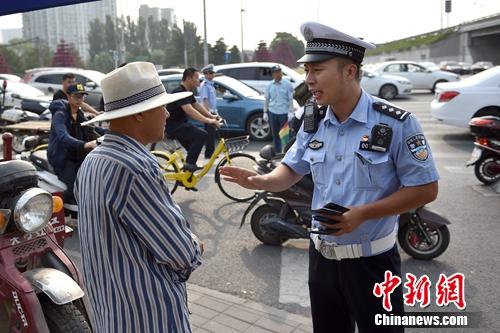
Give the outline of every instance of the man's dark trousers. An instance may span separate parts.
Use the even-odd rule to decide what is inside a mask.
[[[207,133],[207,137],[205,147],[205,158],[210,158],[213,153],[215,149],[215,131],[216,131],[214,126],[207,124],[205,124],[205,129]]]
[[[75,204],[76,202],[73,191],[74,187],[74,183],[76,179],[76,176],[82,162],[75,162],[70,160],[66,160],[64,165],[61,169],[54,170],[59,179],[65,184],[67,188],[63,195],[63,199],[65,203]]]
[[[197,160],[202,149],[206,141],[207,135],[206,131],[188,122],[175,122],[167,120],[166,132],[168,136],[177,139],[181,144],[187,151],[186,163],[196,164]]]
[[[315,248],[311,241],[309,252],[309,286],[314,333],[354,333],[356,323],[359,333],[396,333],[404,332],[404,327],[375,326],[374,314],[402,314],[404,310],[401,284],[391,295],[392,312],[388,313],[383,308],[382,299],[373,295],[374,284],[383,282],[385,271],[389,270],[395,275],[401,276],[400,257],[396,246],[384,253],[370,257],[363,257],[355,259],[330,260],[325,258]]]

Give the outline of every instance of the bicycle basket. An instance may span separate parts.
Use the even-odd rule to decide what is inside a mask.
[[[249,143],[249,136],[239,136],[241,137],[230,138],[225,140],[224,142],[226,147],[229,152],[233,152],[240,151],[244,150]]]

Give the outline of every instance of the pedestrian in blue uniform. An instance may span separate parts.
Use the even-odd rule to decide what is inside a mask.
[[[218,116],[217,107],[216,93],[214,85],[213,79],[215,75],[214,68],[214,64],[209,64],[201,69],[204,75],[204,79],[200,86],[199,96],[201,104],[214,116]],[[215,147],[215,132],[216,128],[210,124],[205,124],[205,129],[207,133],[204,156],[208,159],[213,154]]]
[[[324,215],[325,220],[336,224],[321,223],[315,218],[313,222],[313,232],[331,232],[327,235],[311,233],[309,272],[309,285],[314,332],[354,332],[357,325],[359,333],[390,332],[403,332],[402,327],[376,327],[374,319],[376,313],[385,313],[381,299],[373,295],[374,284],[383,282],[386,269],[396,275],[401,275],[400,259],[395,242],[398,224],[398,214],[416,208],[436,199],[438,188],[438,176],[428,143],[417,120],[410,113],[364,92],[360,86],[360,66],[366,49],[373,49],[373,45],[326,26],[310,21],[301,26],[302,34],[307,41],[306,54],[298,61],[305,64],[307,85],[318,105],[325,106],[310,114],[299,131],[296,142],[287,153],[282,162],[272,173],[260,176],[249,170],[227,167],[221,168],[221,174],[228,179],[248,188],[269,190],[275,192],[283,190],[295,183],[304,175],[311,173],[314,181],[313,210],[332,202],[350,209],[341,215]],[[401,286],[390,295],[394,312],[404,312]]]
[[[110,121],[110,132],[104,136],[103,142],[86,157],[79,171],[75,185],[75,195],[78,202],[81,250],[86,289],[92,308],[92,324],[94,332],[191,332],[185,282],[193,270],[200,266],[203,245],[191,231],[188,223],[179,207],[173,200],[156,159],[146,148],[147,144],[162,140],[166,121],[169,115],[164,105],[191,96],[191,91],[167,95],[153,64],[145,62],[134,62],[117,69],[106,75],[101,82],[104,100],[104,113],[88,122]]]
[[[271,69],[273,80],[267,87],[265,93],[265,100],[263,114],[263,121],[269,121],[274,147],[276,152],[278,153],[282,151],[281,141],[279,136],[279,132],[282,127],[288,120],[288,113],[293,114],[293,87],[290,81],[286,79],[283,79],[282,71],[280,66],[276,64]]]

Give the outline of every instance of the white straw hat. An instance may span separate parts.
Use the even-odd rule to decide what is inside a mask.
[[[183,92],[172,94],[167,94],[161,81],[153,64],[148,62],[133,62],[116,69],[109,73],[102,79],[101,84],[104,101],[104,113],[82,124],[85,125],[101,121],[106,121],[131,115],[146,111],[184,98],[190,96],[193,92]]]

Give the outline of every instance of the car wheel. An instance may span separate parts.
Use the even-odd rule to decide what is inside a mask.
[[[397,95],[398,93],[397,89],[394,85],[390,84],[384,84],[380,89],[379,93],[379,97],[388,100],[394,99]]]
[[[266,141],[271,139],[271,133],[270,126],[268,122],[263,120],[263,113],[256,113],[249,117],[247,121],[247,125],[246,126],[247,132],[252,140],[261,141]]]
[[[432,93],[435,93],[436,86],[438,83],[447,82],[449,81],[446,80],[439,80],[435,82],[431,90]]]
[[[477,112],[473,117],[491,116],[495,116],[500,117],[500,108],[491,107],[487,107]]]

